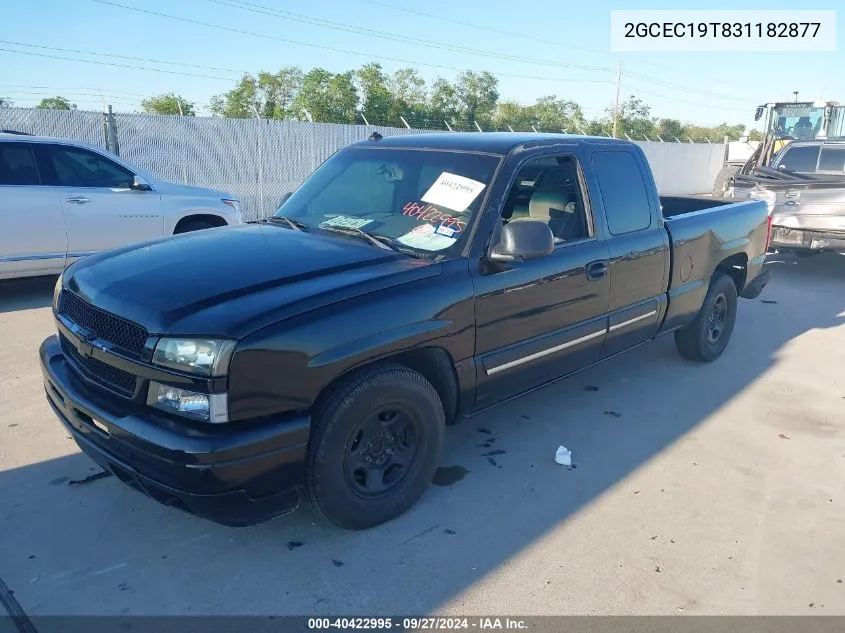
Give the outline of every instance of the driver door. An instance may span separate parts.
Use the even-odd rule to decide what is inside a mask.
[[[607,248],[592,217],[582,175],[575,154],[562,154],[528,161],[520,170],[511,188],[527,182],[539,182],[536,174],[569,168],[572,177],[561,179],[557,185],[546,185],[529,196],[528,209],[505,209],[505,216],[522,210],[532,220],[549,222],[556,239],[556,248],[548,256],[517,263],[480,266],[473,275],[476,304],[476,359],[478,376],[475,409],[483,408],[600,360],[606,335],[610,293],[610,280]],[[575,210],[581,217],[579,222],[554,222],[564,218],[545,202],[557,195],[563,201],[575,199]]]
[[[140,191],[130,188],[135,174],[107,157],[84,148],[57,144],[36,144],[36,150],[45,180],[57,190],[67,226],[68,264],[81,257],[102,251],[160,237],[165,229],[160,195],[153,191]]]

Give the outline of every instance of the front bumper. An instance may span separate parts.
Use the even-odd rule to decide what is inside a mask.
[[[42,342],[39,353],[47,400],[82,451],[124,483],[160,503],[224,525],[239,526],[255,524],[292,511],[298,507],[304,476],[304,467],[310,420],[305,416],[258,423],[235,423],[205,426],[174,420],[126,400],[118,401],[91,388],[79,379],[63,354],[56,335]]]
[[[845,252],[845,233],[819,231],[782,227],[774,225],[772,229],[772,238],[769,247],[784,251],[793,250],[819,252],[826,251]]]

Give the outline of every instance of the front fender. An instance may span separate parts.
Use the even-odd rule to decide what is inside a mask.
[[[234,225],[243,223],[239,213],[220,202],[219,205],[209,201],[201,199],[197,200],[163,201],[165,225],[165,235],[172,235],[179,221],[186,217],[200,215],[220,217],[228,225]]]
[[[324,389],[351,370],[410,350],[431,347],[442,348],[456,362],[472,357],[475,343],[472,283],[464,260],[456,266],[446,266],[440,276],[422,279],[336,304],[278,323],[252,334],[239,344],[232,361],[229,374],[229,398],[230,420],[240,420],[267,417],[309,409]]]

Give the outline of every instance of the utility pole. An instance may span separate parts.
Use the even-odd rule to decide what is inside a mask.
[[[613,137],[617,138],[619,112],[619,103],[621,84],[621,58],[618,63],[617,69],[616,92],[613,123]]]
[[[177,98],[177,104],[180,116],[184,116],[182,107],[181,102],[181,100],[178,96]]]
[[[115,155],[119,156],[119,147],[116,123],[113,111],[112,106],[108,104],[107,113],[109,136],[111,143],[111,150]]]

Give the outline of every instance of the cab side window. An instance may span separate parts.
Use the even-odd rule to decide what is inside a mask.
[[[644,177],[633,154],[627,151],[603,150],[593,153],[592,163],[595,169],[609,230],[612,235],[622,235],[650,228],[652,220],[651,207]]]
[[[552,231],[557,245],[588,238],[593,235],[578,174],[577,162],[574,156],[541,157],[528,162],[520,169],[503,206],[503,222],[538,221],[547,223]]]
[[[23,143],[0,143],[0,185],[40,185],[40,180],[33,154],[30,145]]]
[[[44,145],[42,151],[43,165],[48,175],[49,184],[57,186],[93,188],[130,188],[134,179],[134,173],[98,154],[81,148],[56,145]]]

